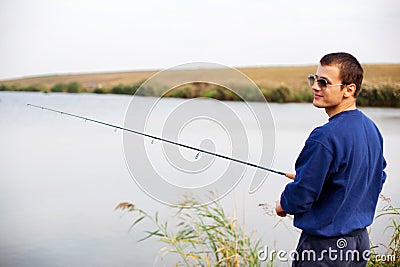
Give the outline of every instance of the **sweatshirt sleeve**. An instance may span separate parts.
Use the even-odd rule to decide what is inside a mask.
[[[280,204],[285,212],[289,214],[296,214],[303,213],[310,209],[315,201],[319,198],[325,179],[329,176],[329,172],[333,159],[331,151],[318,141],[314,140],[307,140],[305,145],[296,162],[296,174],[294,182],[287,184],[281,196]]]
[[[384,157],[382,157],[383,159],[383,164],[382,162],[383,168],[381,181],[380,190],[379,192],[383,191],[382,190],[383,184],[385,183],[387,176],[386,171],[385,173],[385,169],[387,165],[386,161]]]

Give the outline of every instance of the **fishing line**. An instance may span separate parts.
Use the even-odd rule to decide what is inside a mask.
[[[88,121],[103,125],[114,128],[114,131],[120,130],[125,131],[139,135],[141,135],[152,139],[152,144],[156,140],[183,147],[189,149],[197,151],[196,158],[197,159],[200,153],[205,153],[217,157],[232,161],[270,172],[282,175],[290,179],[294,179],[295,175],[290,173],[286,173],[269,168],[259,165],[234,158],[219,154],[199,148],[194,147],[173,141],[145,133],[126,128],[101,121],[82,116],[62,111],[28,103],[27,106],[49,111],[73,117],[84,120],[86,122]]]

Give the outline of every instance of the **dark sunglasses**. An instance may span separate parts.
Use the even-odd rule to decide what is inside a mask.
[[[346,85],[344,84],[329,84],[329,83],[326,79],[319,77],[318,77],[315,75],[310,74],[307,79],[308,79],[308,83],[311,88],[313,86],[316,81],[318,86],[318,87],[322,89],[326,88],[328,86],[333,86]]]

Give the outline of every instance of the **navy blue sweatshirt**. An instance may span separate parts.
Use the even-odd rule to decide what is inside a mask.
[[[369,226],[373,220],[378,198],[386,178],[384,170],[386,164],[383,154],[383,142],[381,134],[374,123],[358,109],[339,113],[329,119],[328,123],[313,130],[306,142],[295,164],[296,174],[294,182],[287,184],[281,196],[281,205],[284,211],[290,214],[294,214],[294,225],[309,234],[330,237],[348,234],[355,230]]]

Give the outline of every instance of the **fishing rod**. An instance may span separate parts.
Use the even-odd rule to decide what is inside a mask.
[[[114,128],[115,130],[119,129],[125,131],[150,138],[189,149],[197,151],[200,153],[204,153],[221,158],[239,163],[264,170],[270,172],[285,176],[290,179],[294,179],[295,175],[296,174],[286,173],[255,164],[238,159],[219,154],[209,151],[180,143],[166,139],[148,134],[130,129],[93,119],[78,115],[77,115],[62,111],[28,103],[27,106],[49,111],[77,118]]]

